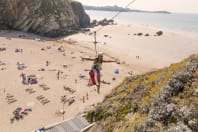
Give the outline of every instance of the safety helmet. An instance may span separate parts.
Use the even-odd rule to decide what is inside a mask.
[[[98,64],[102,64],[103,58],[103,53],[102,52],[98,52],[97,54],[96,61]]]
[[[103,52],[98,52],[97,57],[103,57]]]

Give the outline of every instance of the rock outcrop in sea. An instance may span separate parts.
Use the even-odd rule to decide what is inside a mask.
[[[111,94],[107,95],[104,101],[91,110],[87,112],[87,119],[91,122],[96,122],[96,124],[88,131],[93,132],[126,132],[130,131],[139,132],[157,131],[178,132],[198,132],[198,55],[193,55],[179,63],[173,64],[166,68],[151,72],[141,75],[129,77],[119,86],[113,90]]]
[[[97,21],[98,20],[93,20],[90,25],[92,27],[99,26],[99,25],[103,26],[112,25],[116,24],[113,19],[109,19],[109,20],[105,18],[104,19]]]
[[[71,34],[77,32],[81,27],[85,27],[89,25],[90,19],[89,17],[84,11],[81,4],[75,4],[75,2],[72,2],[72,7],[71,4],[68,0],[1,0],[0,3],[0,29],[11,29],[34,33],[50,37],[56,37]]]

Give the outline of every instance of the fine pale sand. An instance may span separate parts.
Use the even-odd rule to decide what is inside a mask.
[[[94,31],[101,30],[97,33],[98,49],[104,51],[110,55],[119,59],[126,62],[133,70],[140,72],[145,72],[157,68],[161,68],[170,64],[176,62],[180,61],[190,55],[198,52],[198,34],[192,34],[180,32],[168,31],[163,31],[163,36],[153,36],[161,29],[156,29],[149,27],[137,25],[124,25],[118,24],[120,25],[108,26],[105,27],[100,30],[102,28],[91,29]],[[78,34],[80,35],[75,35],[68,38],[79,42],[80,45],[88,47],[94,49],[92,42],[94,41],[94,37],[91,35]],[[140,36],[134,35],[135,34],[141,33],[144,35]],[[136,59],[136,56],[139,56],[140,59]],[[149,36],[145,36],[148,32]],[[108,34],[108,37],[103,36]]]
[[[136,74],[139,74],[169,65],[170,64],[181,60],[191,54],[198,52],[197,37],[165,31],[162,36],[152,36],[159,30],[143,27],[139,27],[131,25],[115,25],[113,26],[107,26],[97,34],[97,49],[105,53],[104,59],[112,60],[115,59],[119,59],[122,64],[110,63],[104,63],[102,68],[102,80],[111,83],[109,84],[101,84],[101,92],[98,96],[95,86],[88,87],[88,70],[91,68],[92,62],[82,61],[80,57],[94,57],[95,55],[92,35],[79,33],[68,37],[55,40],[51,40],[44,38],[38,39],[39,37],[35,35],[12,31],[13,32],[3,31],[0,32],[0,48],[6,48],[6,51],[0,51],[0,122],[0,132],[24,132],[31,131],[44,126],[58,122],[63,120],[63,115],[59,112],[63,109],[63,105],[61,102],[61,96],[65,95],[69,98],[74,97],[75,101],[72,105],[65,104],[65,119],[72,117],[80,113],[101,101],[114,88],[120,84],[124,78],[128,76],[128,72],[132,71]],[[32,112],[30,112],[21,119],[12,123],[9,121],[13,116],[13,112],[17,107],[28,108],[32,108]],[[24,85],[20,76],[21,72],[30,75],[36,75],[39,84],[33,85]],[[50,102],[44,105],[41,100],[36,99],[41,95],[42,95]],[[22,63],[27,67],[23,70],[17,70],[17,62]],[[140,33],[138,32],[149,33],[150,36],[135,36],[134,33]],[[38,85],[45,84],[49,89],[45,90]],[[114,74],[114,69],[119,69],[120,74]],[[58,71],[61,71],[59,81],[57,78]],[[24,50],[21,52],[15,52],[16,48]],[[9,101],[15,99],[18,101],[8,104]],[[6,97],[8,94],[13,95],[11,99]],[[69,91],[64,89],[64,86],[73,90]],[[46,66],[46,61],[50,61],[49,66]],[[57,49],[61,46],[63,51]],[[83,104],[83,95],[85,98],[85,102]],[[115,77],[115,82],[111,79]],[[27,89],[32,89],[29,91],[25,90]],[[86,99],[87,93],[88,95],[88,99]],[[74,94],[70,91],[75,91]],[[32,93],[31,91],[36,91]]]

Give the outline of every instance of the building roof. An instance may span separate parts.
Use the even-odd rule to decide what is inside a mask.
[[[67,121],[65,121],[61,123],[51,127],[45,130],[45,132],[81,132],[82,130],[90,125],[82,116],[77,116]]]

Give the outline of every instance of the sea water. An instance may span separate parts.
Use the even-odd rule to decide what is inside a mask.
[[[198,33],[198,14],[185,14],[173,13],[169,14],[157,13],[145,13],[127,12],[121,12],[115,19],[115,20],[117,23],[126,24],[135,24],[152,27],[177,31],[182,31],[192,33],[197,35]],[[89,14],[92,20],[97,19],[95,20],[100,20],[105,18],[110,19],[118,13],[116,12],[98,11],[87,10],[86,12]]]

